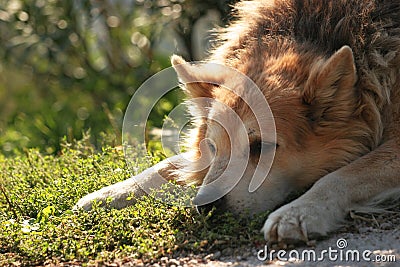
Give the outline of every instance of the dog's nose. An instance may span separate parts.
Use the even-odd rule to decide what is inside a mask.
[[[203,214],[206,215],[215,208],[218,211],[220,211],[220,209],[224,201],[224,199],[222,198],[211,203],[203,205],[196,205],[196,209],[199,214]]]
[[[208,204],[200,206],[196,206],[196,209],[199,214],[203,214],[205,215],[209,213],[215,206],[214,203],[209,203],[211,204]]]

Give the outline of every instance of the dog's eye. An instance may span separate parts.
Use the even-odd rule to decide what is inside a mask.
[[[265,151],[269,151],[275,148],[276,149],[280,146],[276,143],[268,142],[263,142],[262,145],[262,150]]]
[[[207,144],[209,148],[211,153],[215,154],[216,152],[216,147],[215,145],[211,140],[207,139]]]
[[[262,152],[267,152],[273,149],[274,148],[278,148],[279,145],[275,143],[269,142],[268,142],[255,141],[250,144],[250,154],[253,155],[258,155]]]

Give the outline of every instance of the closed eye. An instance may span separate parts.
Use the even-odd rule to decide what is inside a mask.
[[[260,153],[265,153],[270,151],[275,148],[277,148],[280,146],[276,143],[270,142],[261,142],[260,140],[256,140],[256,141],[251,142],[250,147],[250,154],[253,155],[260,155]]]
[[[209,148],[210,152],[213,154],[217,153],[216,152],[216,147],[213,141],[207,138],[208,139],[205,139]]]

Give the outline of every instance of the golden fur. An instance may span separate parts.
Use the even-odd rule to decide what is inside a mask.
[[[398,135],[400,127],[392,126],[399,123],[400,90],[395,87],[398,78],[400,61],[400,4],[395,1],[316,1],[278,1],[260,0],[241,2],[236,6],[237,18],[228,28],[220,30],[219,38],[221,45],[214,49],[209,61],[223,64],[235,68],[250,77],[264,91],[276,119],[278,133],[283,130],[300,135],[292,138],[300,143],[292,146],[303,146],[304,138],[313,131],[313,138],[321,139],[316,145],[324,143],[323,150],[332,155],[328,165],[322,166],[317,163],[315,167],[320,169],[320,177],[348,163],[374,149],[387,140]],[[346,92],[329,88],[323,92],[315,90],[321,75],[318,71],[323,62],[344,45],[352,47],[358,77],[354,90]],[[218,92],[218,88],[213,90],[210,86],[204,91],[199,92],[200,85],[189,92],[197,92],[196,97],[213,97],[229,105],[244,106],[236,102],[241,100],[225,92]],[[192,147],[199,147],[198,142],[203,139],[205,126],[200,126],[198,137]],[[292,121],[297,121],[296,130],[290,125]]]

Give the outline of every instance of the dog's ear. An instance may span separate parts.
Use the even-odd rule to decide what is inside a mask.
[[[171,62],[173,67],[177,73],[179,79],[184,85],[184,89],[187,94],[190,98],[200,98],[198,97],[213,98],[213,88],[216,86],[212,83],[219,83],[215,80],[216,73],[211,73],[209,68],[203,65],[199,64],[193,65],[185,61],[182,57],[175,55],[171,56]]]
[[[311,70],[310,75],[304,87],[302,94],[303,102],[310,106],[310,118],[314,121],[329,121],[348,120],[352,114],[356,107],[356,90],[354,86],[357,80],[356,68],[351,48],[347,46],[343,46],[342,48],[332,55],[329,59],[320,61],[315,63]]]

